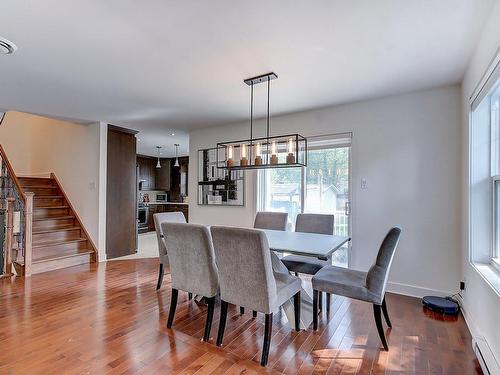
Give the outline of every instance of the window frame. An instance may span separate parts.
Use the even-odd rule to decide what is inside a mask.
[[[495,175],[491,177],[491,186],[490,184],[491,195],[492,235],[492,244],[490,252],[490,263],[496,268],[500,271],[500,231],[498,225],[500,225],[498,221],[500,217],[500,208],[497,206],[500,195],[497,198],[496,189],[496,185],[500,183],[500,175]]]
[[[500,105],[500,99],[496,98],[497,111],[493,119],[493,102],[491,96],[500,86],[500,49],[469,97],[468,124],[468,173],[467,204],[468,249],[469,263],[496,292],[500,297],[500,229],[497,234],[496,228],[497,220],[500,220],[500,208],[499,211],[499,218],[496,218],[496,205],[500,195],[495,198],[495,185],[500,179],[500,116],[498,112]],[[489,155],[489,167],[488,200],[487,205],[489,206],[488,213],[490,222],[488,235],[489,249],[476,249],[474,245],[473,200],[473,183],[474,157],[473,153],[474,147],[473,129],[475,124],[474,119],[474,113],[489,96],[490,117],[489,121],[490,139],[488,151]]]

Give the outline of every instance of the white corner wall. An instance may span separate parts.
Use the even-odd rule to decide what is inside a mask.
[[[99,172],[101,167],[100,160],[102,152],[101,143],[101,134],[105,128],[102,123],[97,123],[88,125],[72,123],[14,111],[9,111],[0,127],[0,141],[17,175],[22,176],[33,176],[48,177],[51,172],[55,173],[95,244],[100,249],[100,255],[105,252],[101,251],[102,241],[99,237],[99,229],[100,221],[105,220],[105,216],[99,216],[99,187],[103,182]]]
[[[373,261],[382,238],[392,225],[399,224],[403,227],[403,236],[391,271],[389,290],[418,297],[427,294],[447,294],[458,289],[461,272],[461,219],[461,165],[460,86],[447,87],[320,109],[272,118],[271,129],[274,134],[298,132],[306,136],[352,131],[353,231],[351,267],[366,271]],[[198,149],[212,147],[219,141],[248,138],[248,122],[193,131],[190,135],[190,152],[191,160],[189,173],[190,221],[199,223],[252,226],[255,212],[256,171],[247,171],[245,207],[211,207],[197,206]],[[366,178],[368,185],[366,190],[360,190],[360,178]],[[264,129],[263,121],[258,121],[255,128]]]
[[[463,235],[462,258],[463,279],[466,283],[466,288],[463,294],[464,314],[473,336],[479,336],[485,338],[496,358],[497,363],[500,363],[500,330],[499,326],[500,310],[500,297],[487,282],[469,262],[468,231],[468,219],[469,215],[468,202],[468,178],[469,174],[468,163],[469,137],[469,111],[470,107],[469,100],[495,56],[500,52],[500,1],[497,0],[485,25],[480,39],[477,45],[476,50],[469,64],[462,85],[462,128],[463,150],[461,163],[462,167],[462,204],[463,210],[462,231]]]

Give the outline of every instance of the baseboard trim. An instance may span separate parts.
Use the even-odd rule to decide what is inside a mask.
[[[399,294],[414,297],[421,298],[428,295],[442,296],[443,297],[453,294],[453,292],[433,289],[412,285],[394,282],[388,282],[386,290],[391,293]]]

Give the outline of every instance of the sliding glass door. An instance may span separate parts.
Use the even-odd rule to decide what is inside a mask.
[[[289,229],[294,230],[295,219],[298,213],[316,213],[331,214],[335,215],[334,234],[345,236],[350,235],[350,208],[351,137],[350,133],[308,138],[308,163],[306,168],[290,168],[261,170],[259,174],[258,191],[258,211],[270,211],[289,212]],[[348,250],[347,246],[334,253],[333,264],[348,267]]]

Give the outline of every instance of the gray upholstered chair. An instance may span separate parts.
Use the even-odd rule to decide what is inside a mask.
[[[333,235],[334,231],[334,215],[320,214],[298,214],[296,220],[295,231],[298,232],[322,234]],[[326,265],[331,265],[331,259],[320,259],[304,256],[294,255],[290,255],[280,259],[282,261],[290,272],[295,272],[295,274],[301,273],[311,275],[315,274]],[[327,293],[326,299],[327,311],[330,309],[330,294]],[[318,302],[321,310],[322,304],[322,294],[320,293]]]
[[[294,304],[295,326],[296,330],[300,331],[300,297],[301,283],[300,279],[287,273],[277,273],[273,271],[268,241],[266,235],[261,230],[213,226],[211,230],[219,275],[221,303],[220,321],[217,342],[218,346],[222,345],[229,303],[248,308],[265,314],[265,329],[261,365],[266,366],[268,358],[271,336],[273,313],[285,302],[294,297]]]
[[[153,215],[153,217],[157,239],[159,252],[159,260],[160,262],[159,273],[156,290],[159,290],[162,284],[164,273],[164,268],[168,263],[167,250],[165,246],[161,224],[165,222],[173,222],[186,223],[185,215],[181,212],[166,212],[164,213],[158,213]]]
[[[171,328],[174,318],[179,290],[199,295],[205,297],[208,307],[207,316],[203,341],[209,340],[214,311],[215,299],[219,287],[217,267],[215,261],[215,255],[209,229],[202,225],[182,223],[171,223],[168,222],[160,224],[164,234],[165,243],[167,247],[170,266],[172,290],[170,309],[167,324],[167,328]]]
[[[374,315],[377,328],[379,335],[385,350],[389,350],[383,328],[381,318],[381,310],[383,311],[386,322],[389,327],[392,327],[389,317],[385,300],[385,291],[389,273],[392,262],[399,240],[401,232],[401,227],[393,227],[385,237],[381,245],[375,262],[368,272],[363,272],[339,267],[329,266],[323,268],[313,276],[312,280],[313,292],[313,329],[317,330],[318,318],[317,301],[319,291],[335,294],[368,302],[373,304]]]
[[[254,223],[254,228],[259,229],[264,229],[285,231],[287,226],[288,218],[288,213],[276,212],[257,212]],[[275,253],[271,253],[271,258],[272,262],[281,262]],[[244,315],[244,307],[240,307],[240,313]],[[254,319],[257,315],[257,312],[253,310],[253,315]]]
[[[279,230],[283,231],[287,229],[286,228],[288,217],[288,213],[276,212],[257,212],[254,223],[254,228],[259,229]]]

